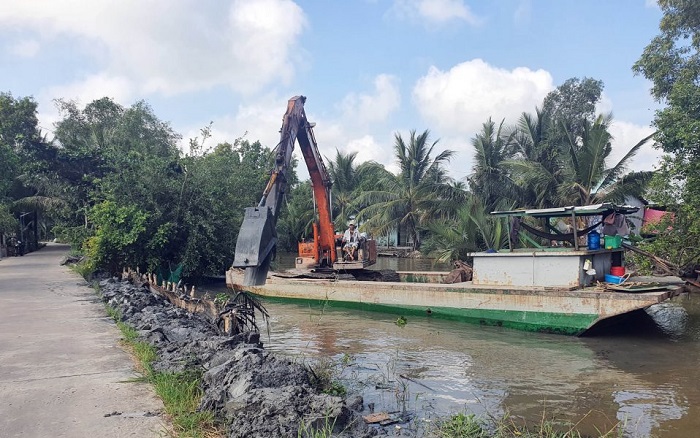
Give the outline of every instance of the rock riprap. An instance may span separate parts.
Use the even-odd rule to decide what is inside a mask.
[[[201,385],[204,392],[199,409],[212,411],[219,420],[226,424],[230,437],[297,437],[301,431],[332,425],[336,437],[367,437],[375,435],[377,431],[366,426],[358,411],[362,406],[362,399],[357,396],[346,399],[322,393],[313,383],[312,372],[304,365],[281,355],[268,352],[263,347],[258,333],[244,333],[233,336],[222,336],[214,324],[201,315],[177,307],[161,296],[150,291],[147,285],[138,286],[126,281],[110,279],[100,282],[100,292],[104,301],[118,312],[122,321],[137,330],[141,339],[154,346],[158,354],[153,366],[154,371],[173,372],[193,371],[202,373]]]

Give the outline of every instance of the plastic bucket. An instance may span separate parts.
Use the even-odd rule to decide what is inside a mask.
[[[604,244],[606,249],[616,249],[621,247],[622,240],[621,236],[617,235],[615,236],[604,236]]]
[[[599,233],[595,231],[591,231],[588,235],[588,249],[591,250],[596,250],[600,249],[600,235]]]
[[[610,272],[611,275],[621,277],[625,275],[625,267],[623,266],[612,266]]]

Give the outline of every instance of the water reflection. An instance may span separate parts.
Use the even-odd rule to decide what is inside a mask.
[[[695,297],[684,303],[673,303],[656,310],[665,320],[686,322],[670,324],[677,330],[685,326],[684,333],[650,337],[631,333],[593,338],[576,338],[470,325],[413,316],[405,327],[395,325],[396,315],[270,302],[266,303],[272,317],[270,338],[266,348],[285,354],[306,358],[325,357],[352,358],[343,374],[350,386],[362,393],[366,403],[374,403],[378,410],[415,410],[420,418],[465,411],[482,415],[502,416],[508,410],[510,415],[537,421],[545,410],[552,415],[580,422],[583,431],[595,435],[619,422],[623,422],[628,436],[693,436],[700,425],[698,382],[700,375],[697,366],[700,358],[697,335],[698,313],[690,313],[687,308],[695,309]]]

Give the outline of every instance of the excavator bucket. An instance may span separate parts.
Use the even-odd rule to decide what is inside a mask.
[[[265,284],[267,274],[272,256],[272,252],[277,242],[275,220],[269,207],[250,207],[245,209],[244,220],[238,235],[234,259],[232,266],[246,269],[244,280],[245,285],[249,286]]]

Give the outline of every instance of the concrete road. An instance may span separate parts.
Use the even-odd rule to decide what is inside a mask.
[[[162,404],[148,384],[127,382],[138,376],[131,358],[119,345],[121,334],[112,320],[108,318],[93,289],[77,274],[59,264],[70,248],[64,245],[51,244],[39,251],[20,257],[3,258],[0,262],[0,437],[141,437],[162,436],[163,421],[160,415]]]

